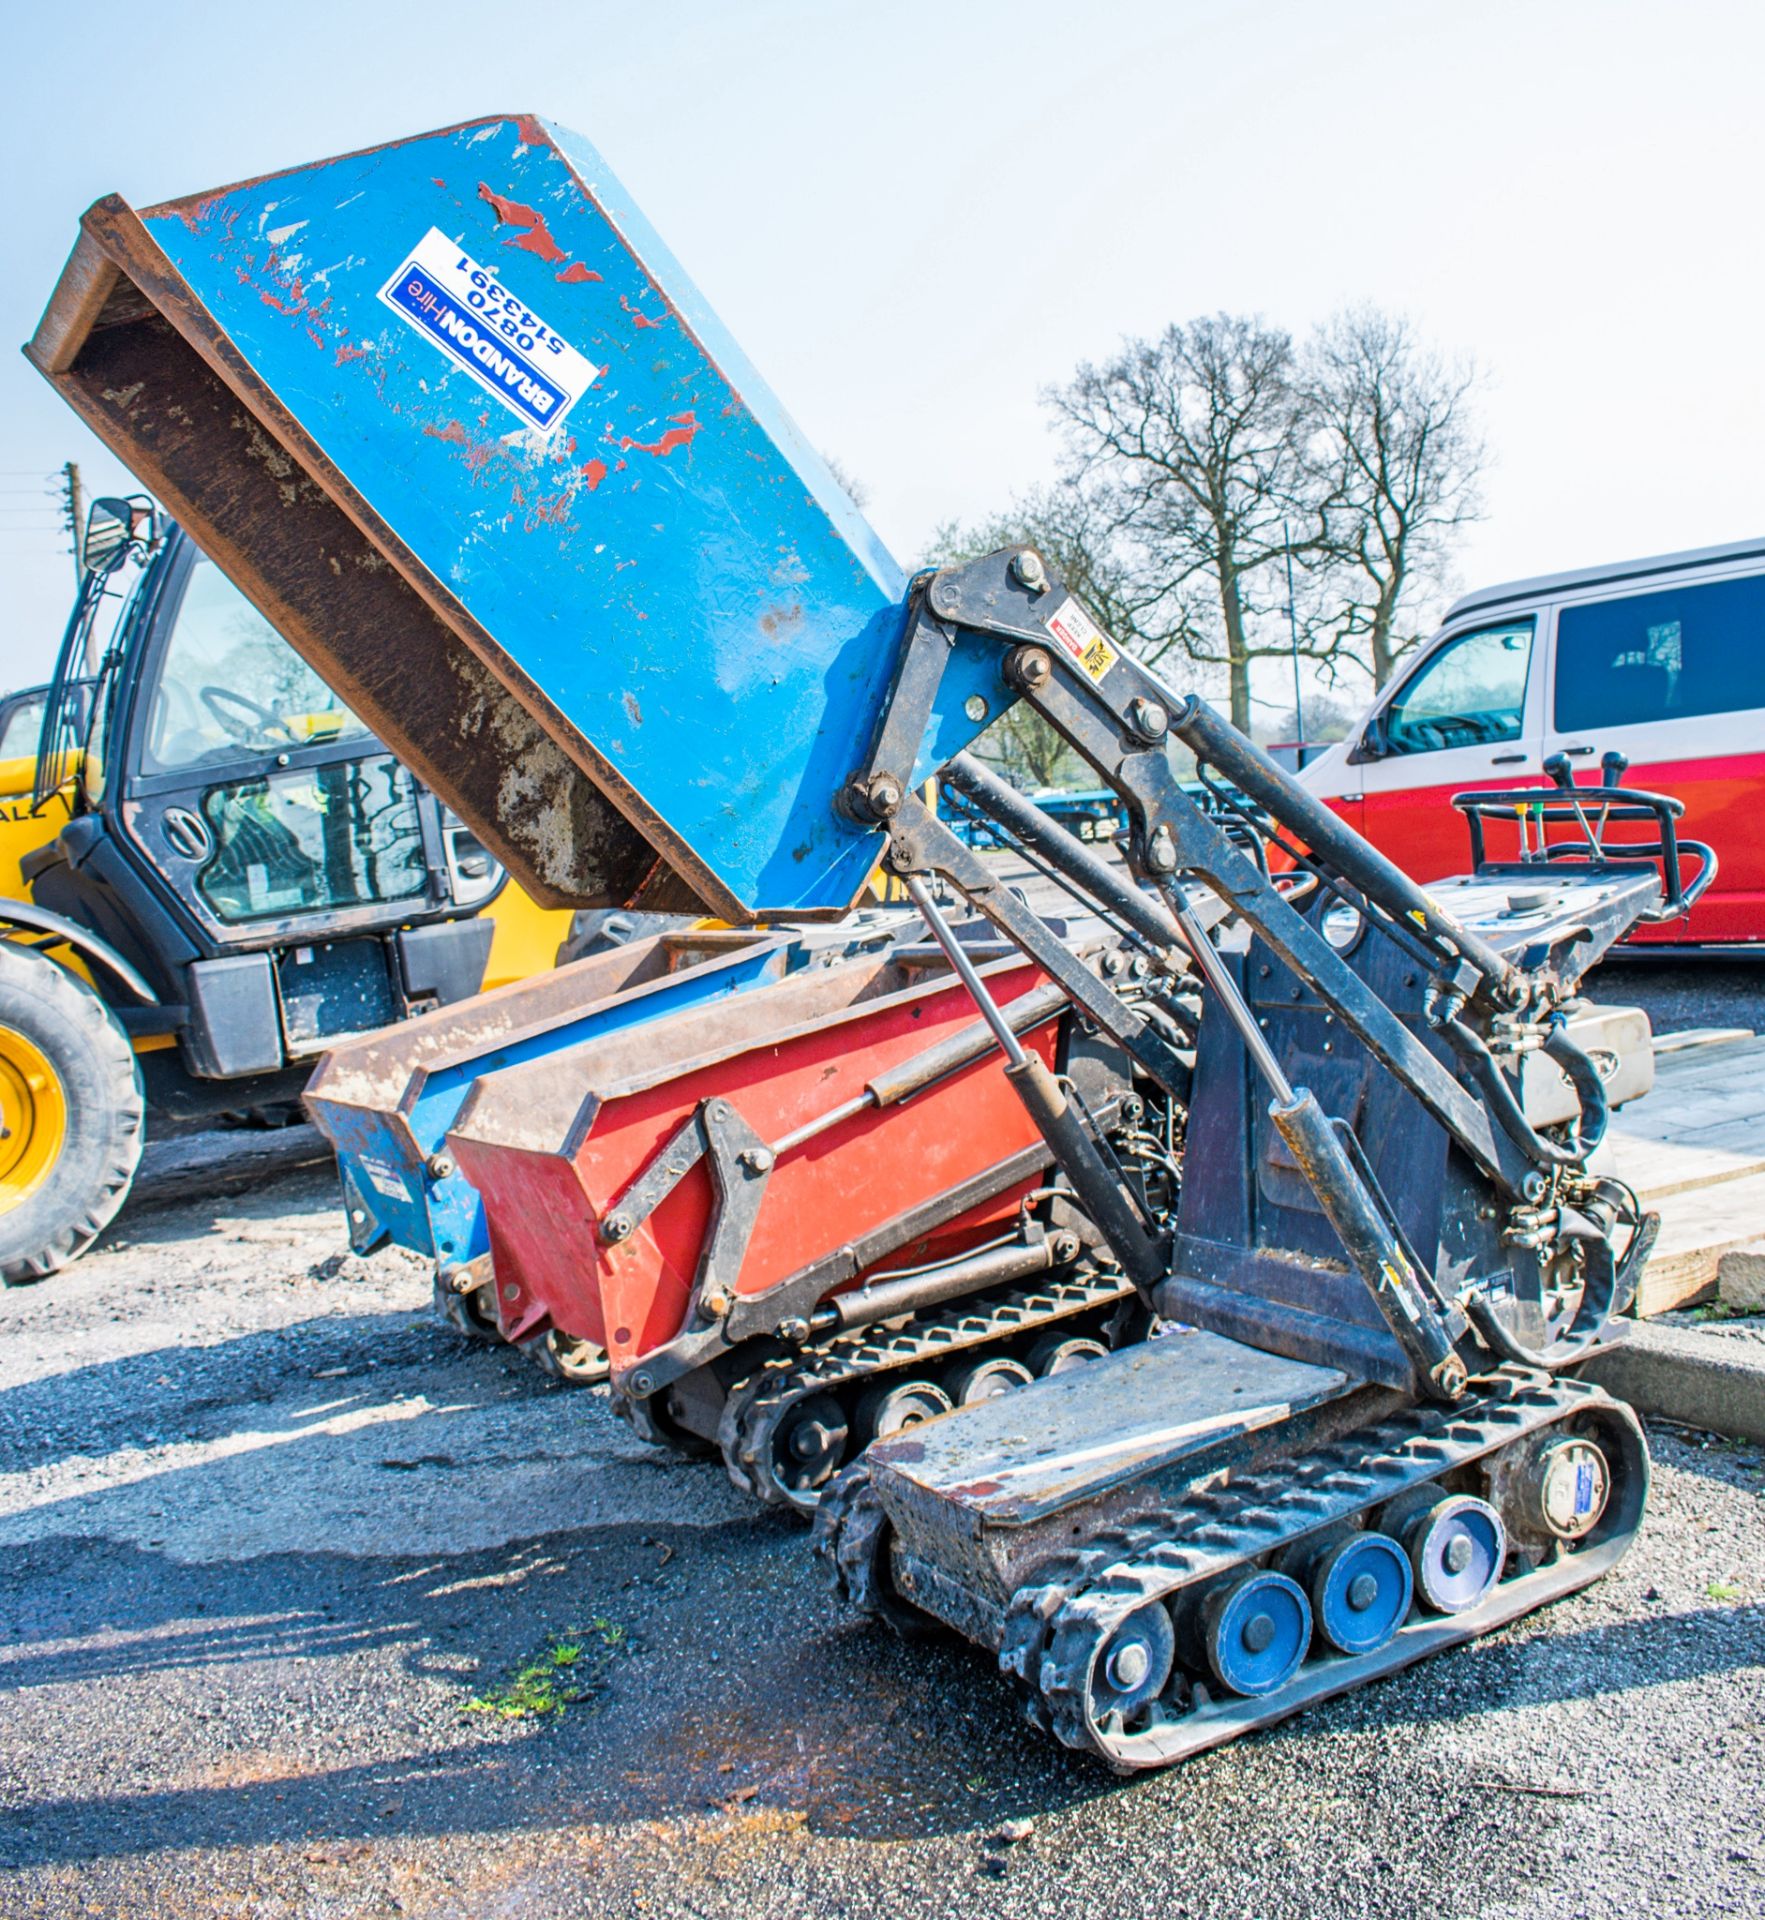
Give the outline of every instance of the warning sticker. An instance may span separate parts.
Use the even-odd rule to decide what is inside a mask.
[[[396,1169],[385,1161],[363,1156],[358,1163],[375,1189],[387,1198],[408,1203],[410,1196],[404,1181]]]
[[[1076,599],[1069,595],[1045,621],[1047,629],[1094,683],[1101,682],[1118,657],[1117,651],[1091,617]]]
[[[495,272],[462,251],[432,227],[378,295],[382,301],[528,425],[550,435],[601,371],[554,332],[501,283]]]

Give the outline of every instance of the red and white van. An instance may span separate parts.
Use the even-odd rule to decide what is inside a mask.
[[[1470,850],[1465,820],[1449,803],[1456,792],[1542,781],[1545,759],[1563,753],[1581,781],[1598,780],[1602,755],[1615,750],[1631,762],[1623,784],[1673,795],[1684,802],[1683,832],[1715,849],[1719,874],[1687,919],[1637,931],[1639,943],[1765,944],[1765,541],[1749,541],[1514,582],[1464,596],[1449,609],[1440,632],[1401,669],[1346,738],[1308,761],[1300,778],[1415,878],[1424,881],[1465,869]]]

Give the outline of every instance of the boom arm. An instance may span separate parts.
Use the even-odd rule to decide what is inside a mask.
[[[1453,918],[1196,697],[1180,700],[1095,625],[1033,550],[1019,547],[934,575],[915,584],[898,667],[869,758],[848,783],[842,805],[890,830],[888,863],[900,876],[940,875],[1061,982],[1076,1003],[1171,1090],[1186,1093],[1185,1068],[1148,1043],[1148,1025],[1060,947],[978,856],[910,792],[909,779],[940,663],[964,639],[982,636],[999,646],[1002,683],[1041,714],[1123,799],[1130,819],[1129,864],[1161,894],[1169,920],[1139,907],[1130,913],[1138,931],[1170,951],[1186,951],[1263,1083],[1270,1117],[1425,1390],[1448,1400],[1464,1389],[1467,1368],[1456,1350],[1468,1318],[1409,1247],[1353,1133],[1287,1077],[1250,1006],[1197,921],[1186,887],[1197,882],[1217,895],[1417,1101],[1511,1209],[1537,1208],[1557,1171],[1580,1156],[1527,1127],[1498,1072],[1473,1093],[1297,910],[1279,886],[1175,780],[1166,749],[1177,738],[1304,845],[1312,870],[1334,893],[1349,887],[1382,929],[1428,970],[1428,1024],[1474,1067],[1489,1060],[1488,1048],[1460,1016],[1470,1009],[1482,1023],[1542,1027],[1593,954],[1592,944],[1567,978],[1520,966]],[[947,769],[957,788],[1009,831],[1029,809],[966,755]],[[1097,861],[1053,827],[1042,828],[1041,850],[1073,879],[1097,889]],[[1098,1219],[1108,1218],[1115,1196],[1094,1191],[1100,1176],[1045,1128],[1057,1158]],[[1577,1086],[1598,1089],[1598,1076],[1558,1033],[1551,1043]],[[1130,1273],[1143,1264],[1137,1249],[1122,1249]]]

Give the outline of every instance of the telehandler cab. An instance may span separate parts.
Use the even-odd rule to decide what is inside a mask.
[[[147,1115],[291,1117],[316,1058],[332,1042],[551,968],[570,916],[537,907],[451,811],[405,769],[182,531],[141,496],[95,501],[83,534],[82,579],[51,684],[9,696],[0,793],[0,1272],[8,1283],[37,1280],[77,1257],[124,1203],[138,1162]]]

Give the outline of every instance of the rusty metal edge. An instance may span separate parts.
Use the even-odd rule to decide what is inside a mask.
[[[880,1005],[915,1005],[961,984],[953,973],[934,974],[892,989],[870,991],[898,962],[886,956],[873,968],[860,992],[826,1012],[769,1032],[761,1022],[768,1008],[750,1006],[745,999],[726,1013],[726,1030],[704,1051],[680,1060],[654,1065],[636,1060],[622,1071],[619,1055],[638,1051],[638,1039],[613,1052],[616,1077],[602,1082],[584,1099],[556,1153],[571,1160],[586,1142],[601,1107],[615,1100],[636,1096],[672,1081],[687,1081],[727,1062],[768,1046],[775,1052],[792,1043],[848,1025],[875,1012]],[[980,970],[986,981],[1019,967],[1036,972],[1035,962],[1016,955]],[[844,969],[780,983],[780,987],[818,985],[830,977],[843,977]],[[450,1131],[468,1132],[476,1094],[463,1107]],[[1024,1033],[1026,1039],[1060,1018],[1064,1009],[1056,1008]],[[481,1132],[469,1136],[488,1145],[502,1144]],[[608,1037],[614,1043],[625,1039],[623,1034]],[[995,1057],[983,1054],[975,1065]],[[641,1037],[643,1028],[626,1031]]]
[[[469,649],[642,837],[721,918],[743,924],[763,916],[748,909],[556,708],[366,503],[277,398],[264,386],[229,335],[213,323],[132,207],[113,193],[94,203],[81,218],[82,236],[145,296],[255,420],[319,485],[369,544],[394,566],[442,626]],[[98,420],[75,401],[63,381],[100,310],[91,302],[96,268],[77,244],[24,354],[104,439]],[[795,916],[837,919],[849,908]],[[548,901],[536,893],[542,905],[573,905],[562,897]],[[76,261],[80,263],[79,279],[70,279]]]

